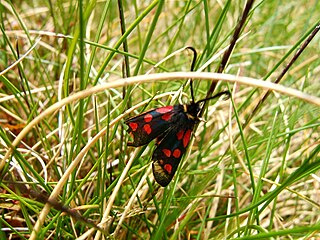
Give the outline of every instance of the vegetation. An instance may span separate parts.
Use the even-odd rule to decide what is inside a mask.
[[[297,51],[320,22],[320,1],[255,1],[246,19],[244,13],[246,1],[120,1],[15,1],[5,0],[0,2],[1,13],[0,68],[0,238],[23,239],[52,239],[99,239],[103,237],[114,239],[267,239],[319,239],[320,185],[319,181],[320,155],[320,100],[320,34],[315,36],[282,78],[278,77]],[[223,71],[219,78],[212,74],[212,79],[220,80],[214,88],[215,92],[230,90],[232,98],[225,101],[211,101],[205,106],[204,119],[199,125],[171,183],[163,189],[153,180],[151,158],[155,143],[136,148],[126,146],[129,138],[123,119],[156,107],[190,102],[191,96],[187,78],[173,72],[189,72],[193,56],[186,46],[197,48],[198,56],[195,70],[212,73]],[[212,82],[200,75],[194,79],[195,100],[205,99]],[[277,78],[280,82],[255,112],[255,107]],[[242,17],[244,21],[231,53],[226,54]],[[144,76],[153,73],[169,73],[164,80],[154,75]],[[221,69],[222,56],[228,56],[226,67]],[[262,82],[259,87],[252,84]]]

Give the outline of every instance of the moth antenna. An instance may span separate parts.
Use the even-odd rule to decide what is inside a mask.
[[[208,98],[203,99],[196,102],[198,104],[202,102],[204,102],[212,99],[217,98],[223,95],[225,95],[227,96],[223,99],[225,100],[229,99],[231,96],[231,95],[230,91],[222,91],[224,92],[220,92],[216,94],[215,95]]]
[[[197,53],[196,49],[190,46],[188,46],[187,49],[192,50],[194,54],[194,55],[191,65],[191,71],[194,71],[195,65],[197,58]],[[194,80],[190,79],[190,88],[192,100],[193,104],[195,102],[194,98],[193,85],[193,81]]]

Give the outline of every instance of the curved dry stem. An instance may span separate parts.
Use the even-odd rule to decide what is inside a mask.
[[[111,127],[125,116],[136,109],[142,106],[150,101],[150,99],[147,99],[131,108],[120,115],[115,119],[111,121],[109,125],[100,130],[100,132],[93,138],[86,145],[79,153],[69,166],[53,190],[51,194],[48,199],[53,200],[57,199],[58,195],[61,191],[64,185],[67,181],[70,175],[76,168],[87,152],[90,150],[91,146],[95,144],[99,139],[105,135],[107,128]],[[46,217],[50,210],[51,204],[47,203],[42,210],[35,225],[32,233],[29,239],[37,239],[37,233],[40,229],[44,222]],[[122,171],[123,178],[121,181],[119,180],[113,192],[116,196],[124,179],[126,175],[127,171]],[[114,199],[110,197],[105,213],[110,212]],[[167,95],[167,93],[159,95],[153,99],[157,99]],[[131,163],[128,162],[126,166],[130,169]],[[107,209],[110,204],[110,210]],[[105,220],[109,214],[106,215]],[[116,189],[118,185],[118,190]],[[132,155],[135,156],[135,154]]]
[[[84,90],[76,93],[54,104],[41,113],[35,118],[24,128],[13,142],[0,164],[0,172],[2,169],[5,162],[9,157],[12,152],[12,149],[17,146],[24,136],[37,124],[45,117],[60,109],[62,107],[70,103],[111,88],[121,87],[137,83],[160,81],[168,80],[187,79],[191,78],[201,80],[207,80],[231,82],[238,82],[236,83],[262,88],[268,90],[273,90],[288,95],[298,98],[310,103],[320,106],[320,98],[306,94],[298,90],[294,89],[270,82],[265,81],[252,78],[236,76],[228,74],[209,73],[201,72],[203,73],[191,72],[175,72],[171,73],[161,73],[141,76],[137,76],[118,80]]]

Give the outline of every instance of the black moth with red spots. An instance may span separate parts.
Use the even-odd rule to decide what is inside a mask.
[[[156,139],[156,148],[152,156],[153,162],[153,172],[155,179],[160,185],[164,187],[168,185],[172,179],[183,155],[185,153],[195,126],[200,120],[198,115],[200,111],[200,103],[226,94],[226,95],[230,96],[229,90],[217,94],[212,97],[195,102],[193,100],[190,104],[182,105],[166,106],[151,110],[126,120],[125,122],[129,127],[128,131],[134,140],[128,143],[129,146],[137,147],[147,144],[154,139]]]

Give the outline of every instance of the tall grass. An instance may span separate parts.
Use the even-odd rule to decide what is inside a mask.
[[[223,75],[215,88],[216,92],[228,89],[232,92],[232,99],[225,101],[210,101],[199,126],[172,182],[164,189],[154,181],[151,168],[151,158],[155,143],[137,148],[127,147],[128,136],[124,119],[155,107],[190,102],[190,89],[186,79],[136,81],[118,79],[154,73],[189,71],[193,55],[187,50],[180,50],[192,45],[199,53],[196,69],[215,73],[230,42],[245,5],[245,1],[115,1],[28,1],[1,1],[0,78],[0,188],[0,238],[43,239],[104,238],[125,239],[241,239],[271,238],[292,239],[301,238],[316,239],[320,237],[319,213],[320,117],[319,105],[320,89],[320,34],[316,36],[281,80],[284,91],[272,92],[256,113],[252,111],[267,90],[267,82],[274,81],[320,20],[320,3],[316,1],[256,1],[251,11],[224,71],[234,76],[232,82],[224,81]],[[194,79],[196,101],[205,98],[212,81]],[[237,82],[237,76],[266,80],[265,86],[255,87]],[[306,98],[290,95],[290,88],[309,94]],[[247,126],[242,125],[251,116]]]

